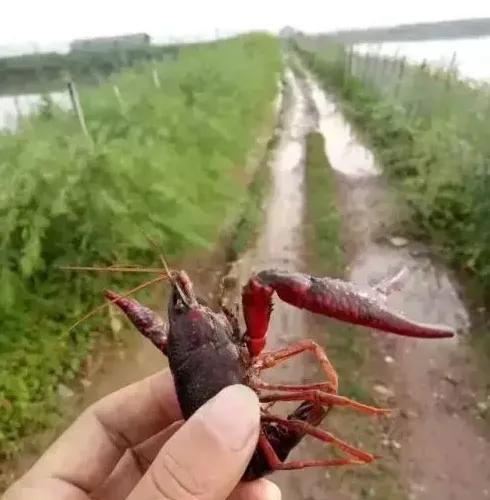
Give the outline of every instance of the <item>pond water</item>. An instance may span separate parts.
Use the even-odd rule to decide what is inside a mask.
[[[41,102],[41,96],[38,94],[23,94],[25,95],[11,96],[0,96],[0,129],[7,129],[14,130],[18,124],[19,115],[27,115],[35,111],[39,106]],[[55,103],[62,107],[68,108],[70,105],[70,100],[67,92],[53,92],[50,95]]]
[[[430,64],[448,66],[454,60],[463,77],[472,79],[490,81],[490,36],[478,38],[408,42],[388,42],[380,44],[360,44],[355,47],[361,52],[378,53],[382,55],[403,57],[412,62],[421,63],[425,60]]]

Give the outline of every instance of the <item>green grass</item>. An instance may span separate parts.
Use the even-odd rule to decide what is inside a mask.
[[[325,154],[324,139],[320,132],[312,132],[307,136],[306,149],[306,184],[308,240],[311,254],[309,259],[312,271],[317,275],[345,279],[345,265],[343,253],[341,218],[336,200],[336,181],[334,172]],[[339,371],[348,376],[340,378],[340,393],[346,396],[372,403],[369,393],[362,382],[360,371],[369,357],[367,350],[367,344],[362,341],[363,337],[357,329],[351,325],[327,320],[331,334],[326,335],[327,340],[325,344],[332,359],[336,359],[333,366],[339,366]]]
[[[343,111],[374,151],[397,190],[401,202],[405,209],[404,222],[406,233],[431,245],[434,251],[465,279],[472,301],[487,306],[490,298],[490,158],[490,142],[488,138],[488,124],[490,120],[490,87],[486,84],[479,84],[462,79],[454,68],[438,69],[408,64],[404,61],[358,55],[343,47],[326,47],[321,51],[312,51],[305,42],[298,50],[306,63],[320,78],[325,87],[336,94],[343,104]],[[485,327],[482,335],[476,335],[478,344],[490,355],[490,338]]]
[[[308,220],[311,225],[311,237],[314,253],[321,262],[322,271],[327,275],[334,277],[341,277],[343,268],[341,242],[341,219],[335,201],[335,177],[324,151],[324,140],[322,134],[314,131],[307,136],[306,147],[306,191]]]
[[[160,243],[171,262],[193,252],[211,250],[223,226],[234,218],[249,193],[240,179],[249,152],[270,115],[282,66],[278,41],[269,35],[251,34],[218,43],[182,49],[178,60],[157,65],[162,87],[156,89],[149,66],[122,74],[100,87],[79,90],[93,146],[81,132],[74,114],[47,105],[40,115],[24,122],[17,134],[0,134],[0,171],[3,182],[0,198],[0,432],[0,455],[7,458],[17,451],[20,440],[49,424],[57,406],[56,389],[60,380],[66,381],[75,377],[88,350],[93,346],[102,316],[97,316],[72,332],[66,330],[77,318],[102,300],[102,288],[119,283],[115,276],[59,271],[61,265],[149,264],[158,262],[145,234]],[[119,88],[123,103],[117,101],[113,85]],[[132,284],[131,275],[124,275],[125,285]]]
[[[318,276],[327,276],[345,279],[345,264],[342,251],[343,243],[343,235],[342,222],[336,199],[336,181],[335,174],[325,154],[324,139],[321,133],[314,132],[307,135],[306,150],[306,191],[307,201],[306,216],[309,254],[308,259],[308,271]],[[371,396],[371,388],[376,381],[373,376],[375,357],[366,332],[351,325],[324,318],[312,317],[313,332],[320,343],[325,346],[328,356],[339,375],[339,394],[367,404],[377,405]],[[381,460],[362,468],[340,468],[330,473],[331,490],[346,489],[357,498],[404,499],[404,492],[396,473],[396,461],[388,455]],[[381,425],[372,418],[347,410],[338,409],[328,417],[328,429],[332,432],[353,445],[369,451],[380,451],[379,443],[383,432]]]

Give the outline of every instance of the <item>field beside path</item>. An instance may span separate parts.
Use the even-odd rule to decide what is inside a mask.
[[[7,467],[32,448],[44,428],[54,428],[67,400],[80,390],[100,395],[114,387],[112,382],[103,390],[95,390],[86,373],[95,371],[94,361],[101,346],[116,358],[126,355],[126,363],[134,363],[137,354],[121,350],[118,319],[101,312],[70,332],[69,327],[85,313],[103,302],[103,288],[128,289],[149,277],[142,274],[88,273],[61,271],[60,266],[158,265],[159,257],[147,237],[159,243],[171,265],[190,263],[198,281],[216,280],[225,259],[223,245],[245,245],[259,219],[262,194],[254,177],[270,145],[277,114],[277,99],[283,68],[279,40],[261,33],[181,49],[178,59],[123,72],[97,88],[78,89],[84,117],[62,110],[47,102],[38,114],[24,121],[17,132],[0,134],[0,170],[5,183],[0,198],[1,223],[0,300],[0,470],[4,487],[12,478]],[[156,303],[152,290],[141,291],[138,298]],[[165,306],[160,295],[158,307]]]
[[[485,424],[489,406],[488,370],[476,363],[474,344],[488,343],[488,332],[475,328],[475,316],[468,313],[463,300],[472,289],[467,285],[472,273],[453,273],[458,263],[452,256],[483,244],[482,235],[466,242],[455,239],[451,248],[451,224],[442,223],[465,215],[467,226],[482,208],[476,198],[467,199],[460,193],[468,187],[463,181],[472,164],[479,174],[478,162],[455,164],[458,158],[450,156],[446,165],[442,163],[443,151],[436,139],[449,139],[443,132],[461,116],[454,111],[453,120],[441,118],[429,101],[424,109],[427,129],[417,129],[422,119],[408,123],[402,120],[404,106],[393,96],[380,98],[379,85],[389,86],[385,61],[385,77],[377,76],[378,87],[365,81],[376,73],[368,61],[359,62],[355,53],[334,47],[314,50],[307,40],[301,40],[296,48],[301,64],[313,74],[312,87],[319,111],[319,129],[324,136],[326,156],[335,172],[338,210],[342,220],[343,248],[347,277],[359,285],[370,286],[403,266],[409,271],[401,292],[388,298],[388,304],[411,318],[428,323],[445,323],[457,329],[459,335],[451,341],[428,341],[404,339],[373,332],[363,338],[364,351],[357,364],[339,376],[356,381],[357,367],[368,366],[359,381],[378,403],[399,408],[381,432],[375,431],[384,459],[379,462],[379,469],[367,467],[362,472],[345,470],[347,498],[394,498],[443,500],[447,499],[486,498],[490,493],[490,445]],[[469,145],[469,135],[458,143],[469,156],[479,153]],[[355,359],[352,352],[333,361],[340,371],[347,359]],[[458,215],[452,212],[450,191],[463,209]],[[398,83],[400,95],[412,87],[403,81]],[[456,155],[450,140],[445,154]],[[436,219],[441,223],[439,232],[431,225]],[[484,292],[485,280],[483,275],[478,291]],[[359,432],[359,440],[367,433],[365,429]],[[413,78],[412,70],[406,69],[408,78]],[[348,425],[349,419],[342,419],[340,425]],[[415,105],[406,115],[416,113]],[[458,283],[457,276],[467,276]],[[345,346],[355,346],[354,339]],[[436,211],[439,218],[430,219]],[[453,266],[452,272],[444,264]]]

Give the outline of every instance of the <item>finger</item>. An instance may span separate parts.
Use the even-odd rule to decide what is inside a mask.
[[[139,464],[140,469],[144,474],[151,465],[166,442],[181,428],[184,423],[183,419],[175,422],[155,436],[153,436],[134,448],[134,454]]]
[[[277,485],[266,479],[261,479],[251,482],[239,483],[227,500],[281,500],[281,492]]]
[[[91,500],[118,500],[126,497],[134,488],[155,458],[163,445],[183,424],[182,419],[172,424],[164,430],[135,447],[132,453],[129,449],[123,456],[108,479],[90,496]],[[38,500],[77,500],[89,500],[89,495],[85,492],[80,490],[72,485],[54,478],[43,478],[34,482],[35,486],[30,487],[24,480],[8,489],[3,500],[20,500],[36,498]]]
[[[64,434],[58,439],[29,472],[26,479],[31,482],[40,477],[53,476],[86,492],[91,492],[101,485],[114,469],[128,448],[134,447],[162,430],[173,422],[182,418],[180,412],[171,375],[167,370],[130,385],[102,399],[86,410]]]
[[[174,422],[174,423],[156,435],[150,438],[136,447],[132,451],[128,450],[119,462],[107,480],[92,494],[93,500],[117,500],[126,498],[140,480],[158,454],[164,444],[182,425],[183,421]]]
[[[129,496],[128,500],[161,500],[180,499],[223,500],[227,498],[240,479],[257,445],[260,422],[260,406],[256,394],[246,386],[236,385],[226,388],[200,408],[164,446],[141,481]]]
[[[16,484],[7,490],[1,500],[87,500],[91,500],[89,496],[84,492],[66,483],[50,477],[46,477],[41,479],[36,485]]]
[[[142,474],[139,468],[137,461],[129,449],[123,456],[111,474],[102,485],[93,492],[90,496],[93,500],[119,500],[125,498],[134,488],[137,483],[141,480]]]

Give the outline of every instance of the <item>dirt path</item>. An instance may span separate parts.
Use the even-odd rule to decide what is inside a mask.
[[[287,84],[281,136],[271,165],[272,183],[269,197],[266,208],[266,218],[256,245],[242,257],[235,270],[239,282],[242,286],[253,271],[274,267],[295,271],[302,270],[304,202],[303,184],[305,155],[305,139],[313,124],[311,113],[302,86],[292,72],[288,71],[286,75]],[[324,500],[329,477],[324,469],[309,469],[301,471],[276,472],[272,478],[281,488],[284,500]],[[305,313],[274,298],[274,307],[267,339],[267,349],[273,350],[281,348],[305,337],[307,330]],[[299,383],[323,378],[313,358],[306,354],[289,361],[264,374],[264,379],[270,382]],[[291,453],[290,458],[318,458],[325,455],[325,445],[318,443],[311,439],[306,439]],[[275,405],[280,412],[285,411],[292,405]]]
[[[468,399],[462,362],[465,355],[465,345],[459,338],[434,342],[390,337],[373,332],[373,337],[384,354],[391,381],[386,390],[393,394],[400,412],[394,423],[392,439],[399,449],[401,474],[406,486],[408,499],[452,500],[481,499],[490,497],[490,446],[479,429],[479,423],[466,408]],[[310,81],[313,98],[320,113],[320,129],[326,140],[326,152],[333,167],[338,173],[340,194],[343,216],[352,244],[351,280],[362,285],[369,285],[379,280],[389,272],[406,265],[410,272],[402,293],[391,296],[388,303],[410,317],[425,322],[445,323],[466,331],[469,325],[468,316],[447,272],[434,266],[427,257],[423,257],[424,249],[400,238],[392,238],[384,243],[376,242],[376,234],[395,208],[390,200],[371,153],[360,145],[336,108],[315,83]]]

